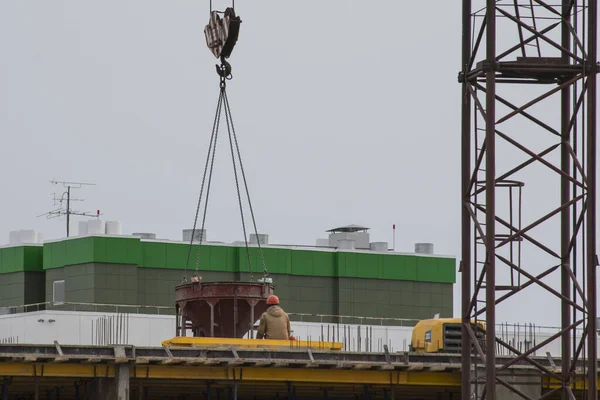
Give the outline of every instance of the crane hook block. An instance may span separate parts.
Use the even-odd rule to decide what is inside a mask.
[[[238,38],[241,21],[240,17],[236,16],[234,9],[230,7],[225,10],[225,12],[213,11],[210,14],[210,19],[204,30],[207,46],[216,58],[226,59],[230,56],[236,43]],[[219,14],[223,14],[222,18]]]
[[[221,60],[221,65],[216,65],[217,74],[223,78],[229,78],[231,75],[231,65],[226,61],[224,57],[222,57]]]

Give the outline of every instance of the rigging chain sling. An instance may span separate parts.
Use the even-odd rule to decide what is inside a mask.
[[[232,49],[237,39],[237,29],[233,35],[233,45],[230,39],[222,40],[222,47],[221,54],[212,50],[215,55],[219,55],[221,64],[215,66],[220,79],[220,89],[205,164],[189,247],[183,281],[187,282],[187,275],[200,211],[205,188],[206,189],[200,234],[200,239],[197,251],[196,258],[194,278],[198,279],[198,270],[205,226],[209,198],[220,124],[222,112],[224,109],[228,135],[238,201],[244,238],[246,255],[250,273],[250,280],[254,280],[243,207],[238,174],[238,164],[240,170],[251,217],[254,232],[257,238],[257,244],[263,268],[263,277],[265,281],[269,274],[267,269],[263,252],[260,241],[245,172],[226,90],[226,81],[232,79],[231,66],[226,60]],[[225,12],[225,17],[238,23],[242,20],[235,16],[233,8],[228,8]],[[217,16],[217,12],[213,12],[211,7],[211,23],[222,23],[226,19],[221,19]],[[215,32],[208,32],[207,37],[207,43],[211,48],[210,35]],[[232,28],[227,30],[232,33]],[[207,30],[211,27],[210,23]]]

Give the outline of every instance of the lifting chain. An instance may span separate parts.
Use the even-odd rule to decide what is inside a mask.
[[[246,254],[250,275],[250,280],[254,281],[254,277],[247,234],[242,198],[239,182],[238,167],[241,174],[252,222],[254,232],[257,238],[257,245],[263,269],[263,278],[268,278],[268,272],[258,232],[247,181],[232,117],[231,110],[226,90],[226,81],[232,79],[231,65],[221,56],[221,65],[216,65],[217,73],[220,78],[220,90],[205,165],[195,216],[188,252],[183,282],[187,282],[187,276],[199,215],[206,185],[206,193],[203,210],[200,239],[197,251],[194,278],[198,278],[198,271],[206,219],[208,202],[210,191],[221,117],[222,111],[225,110],[225,118],[228,134],[238,201],[244,238]]]

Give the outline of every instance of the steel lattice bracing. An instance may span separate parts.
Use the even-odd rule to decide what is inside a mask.
[[[546,374],[560,380],[563,399],[574,399],[572,386],[588,375],[586,398],[597,399],[596,266],[596,102],[597,50],[597,0],[505,0],[463,0],[463,64],[459,79],[462,84],[462,280],[463,350],[471,348],[473,353],[463,351],[462,398],[497,398],[496,388],[501,386],[527,400],[532,398],[504,380],[505,367],[495,365],[499,347],[513,355],[515,362],[527,360]],[[547,340],[519,349],[496,338],[496,308],[516,306],[532,313],[552,313],[560,318],[562,330]],[[562,356],[558,370],[551,370],[528,357],[551,341],[561,341]],[[475,342],[473,319],[485,321],[486,343]],[[546,296],[551,299],[544,309],[527,309],[533,297]]]

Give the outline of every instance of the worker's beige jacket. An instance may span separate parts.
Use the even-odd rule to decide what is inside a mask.
[[[257,334],[258,339],[288,340],[291,333],[290,321],[288,316],[281,307],[275,305],[270,307],[261,316]]]

